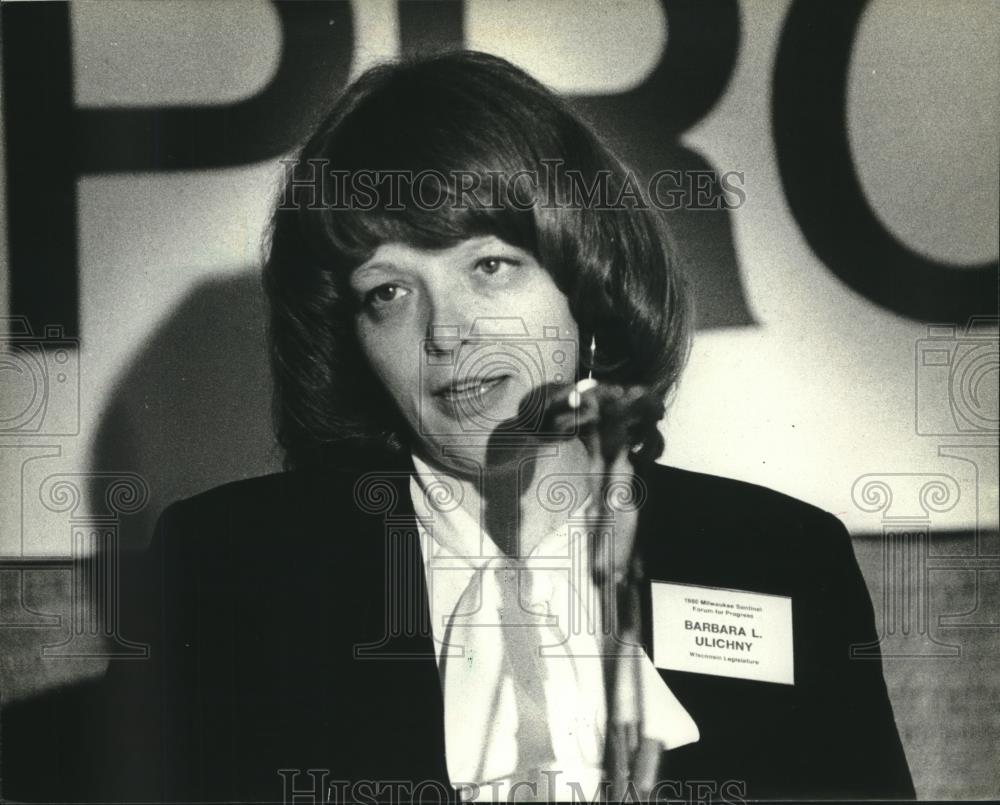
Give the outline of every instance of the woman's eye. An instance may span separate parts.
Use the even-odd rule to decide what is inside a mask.
[[[503,269],[518,266],[518,261],[507,258],[490,256],[492,257],[485,257],[477,261],[476,265],[476,269],[487,275],[495,275]]]
[[[375,306],[383,306],[393,302],[405,294],[405,291],[398,285],[387,283],[374,288],[366,293],[364,299],[366,305]]]

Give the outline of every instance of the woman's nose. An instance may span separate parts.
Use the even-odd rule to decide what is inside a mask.
[[[427,353],[441,353],[455,349],[471,341],[495,338],[526,338],[529,334],[525,321],[521,316],[511,315],[515,311],[494,300],[486,299],[462,283],[451,281],[454,272],[443,271],[438,274],[440,282],[427,281],[424,292],[425,337],[424,346]]]
[[[465,339],[462,335],[462,330],[459,326],[429,323],[423,342],[424,350],[426,355],[443,358],[450,356],[461,346]]]
[[[432,290],[426,294],[427,304],[424,349],[427,354],[443,354],[454,350],[468,339],[473,329],[474,315],[474,301],[465,298],[459,289],[452,288],[443,288],[438,291]]]
[[[430,353],[442,353],[451,351],[471,341],[511,338],[525,339],[530,335],[523,319],[516,316],[488,315],[489,311],[477,310],[470,305],[463,308],[462,312],[449,317],[429,317],[425,334],[425,352]]]

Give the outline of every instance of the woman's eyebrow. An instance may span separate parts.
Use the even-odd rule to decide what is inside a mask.
[[[474,251],[494,249],[516,249],[517,247],[494,235],[489,235],[469,240],[465,245],[469,251]]]
[[[465,261],[470,260],[478,260],[486,257],[493,256],[501,257],[508,256],[515,256],[519,254],[519,250],[515,247],[508,244],[502,241],[491,241],[481,243],[463,250],[461,254],[457,255],[458,259]]]
[[[385,260],[379,260],[370,263],[366,263],[359,266],[352,270],[350,274],[351,279],[358,278],[370,273],[391,272],[395,271],[398,267],[394,264]]]

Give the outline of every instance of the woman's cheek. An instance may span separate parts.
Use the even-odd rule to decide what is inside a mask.
[[[392,398],[406,411],[416,405],[412,402],[419,393],[420,376],[419,361],[423,354],[422,334],[415,334],[405,328],[388,326],[384,323],[376,324],[361,322],[358,327],[359,340],[369,366]]]

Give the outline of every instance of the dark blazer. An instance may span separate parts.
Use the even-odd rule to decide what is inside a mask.
[[[429,625],[425,585],[407,477],[410,462],[364,453],[345,453],[343,469],[292,472],[228,484],[169,507],[160,518],[152,548],[146,610],[158,614],[151,662],[112,662],[107,778],[118,785],[109,795],[177,800],[279,800],[321,781],[429,781],[416,793],[437,799],[448,782],[444,748],[443,701]],[[878,659],[850,659],[849,645],[876,641],[872,606],[845,528],[835,517],[812,506],[759,486],[657,465],[640,471],[650,493],[641,511],[637,538],[648,578],[790,596],[793,603],[795,678],[794,686],[672,671],[659,671],[701,730],[700,741],[662,755],[663,796],[686,799],[699,790],[715,799],[852,798],[912,798],[914,793]],[[372,471],[386,476],[382,482],[358,481]],[[363,797],[373,789],[347,788],[347,796]],[[319,770],[312,776],[279,770]],[[649,583],[642,594],[649,608]]]

